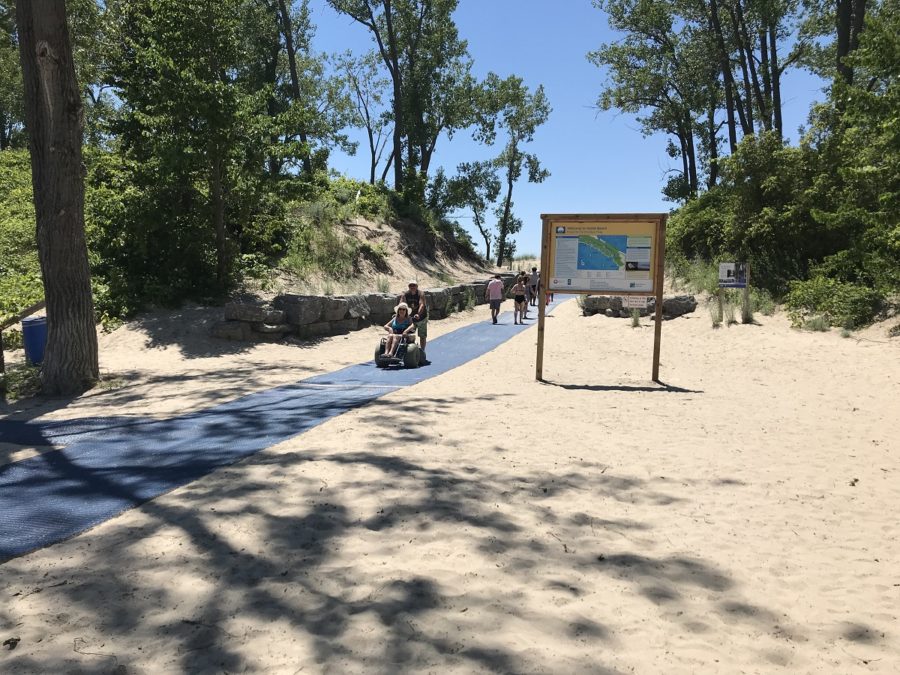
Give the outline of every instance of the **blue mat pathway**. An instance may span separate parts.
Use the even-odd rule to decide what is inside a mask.
[[[442,374],[488,352],[537,322],[515,327],[508,311],[496,326],[487,321],[468,325],[429,342],[428,353],[435,358],[430,365],[417,369],[381,370],[370,361],[288,385],[252,394],[197,412],[164,420],[123,417],[111,417],[40,423],[0,421],[0,441],[25,445],[67,445],[63,448],[0,467],[0,562],[71,537],[136,506],[273,445],[278,444],[347,411],[366,404],[396,390]]]

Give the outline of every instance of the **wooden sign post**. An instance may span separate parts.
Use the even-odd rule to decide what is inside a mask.
[[[666,214],[542,214],[541,278],[544,292],[585,295],[654,296],[656,301],[652,374],[653,381],[659,382],[659,372],[664,276]],[[543,298],[539,304],[536,380],[543,381],[546,303]]]

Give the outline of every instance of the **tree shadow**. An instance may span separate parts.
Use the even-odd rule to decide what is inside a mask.
[[[507,672],[540,672],[550,652],[557,672],[613,673],[597,646],[615,650],[618,635],[602,604],[591,610],[584,600],[611,579],[647,603],[677,630],[697,634],[710,630],[705,622],[711,615],[763,631],[790,624],[781,613],[747,603],[734,576],[699,556],[652,554],[661,537],[652,520],[612,516],[603,510],[605,499],[662,510],[687,499],[671,492],[674,483],[615,473],[600,463],[561,464],[553,469],[493,465],[493,469],[455,460],[421,419],[452,413],[466,397],[442,396],[400,402],[378,399],[361,408],[357,423],[371,432],[361,447],[316,447],[299,439],[293,446],[254,455],[168,496],[144,503],[136,518],[114,520],[61,547],[39,580],[29,557],[10,560],[3,567],[8,595],[38,592],[48,607],[66,608],[57,630],[66,639],[83,636],[92,652],[115,654],[115,664],[183,672],[232,671],[260,667],[253,659],[266,657],[265,669],[292,672],[301,669],[386,673],[408,670]],[[82,656],[59,657],[48,645],[23,644],[3,660],[10,669],[70,670],[87,667]],[[56,469],[96,484],[100,492],[142,501],[141,483],[121,483],[116,472],[72,466],[60,454]],[[217,430],[203,447],[211,453],[224,438],[264,433],[250,405],[245,414]],[[539,652],[506,637],[514,626],[538,626],[547,641]],[[0,630],[46,619],[26,616],[14,601],[0,609]],[[293,644],[268,655],[265,643]],[[158,661],[122,646],[139,644]],[[274,484],[290,485],[273,494]]]
[[[667,384],[662,382],[658,382],[658,386],[650,385],[643,386],[629,385],[594,385],[567,383],[562,383],[545,379],[540,381],[543,384],[568,390],[587,391],[609,391],[632,392],[671,393],[705,393],[701,390],[694,390]]]

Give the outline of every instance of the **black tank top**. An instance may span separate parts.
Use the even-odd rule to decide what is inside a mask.
[[[410,316],[419,313],[419,308],[422,297],[419,291],[414,292],[416,293],[406,292],[403,297],[404,300],[410,308]],[[427,317],[427,304],[420,315],[420,319],[423,319]]]

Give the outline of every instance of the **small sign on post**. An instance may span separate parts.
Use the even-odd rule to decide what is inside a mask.
[[[623,296],[622,299],[623,307],[627,309],[646,309],[648,304],[648,298],[645,296]]]
[[[740,263],[726,262],[719,264],[719,280],[718,284],[720,288],[746,288],[748,284],[748,277],[749,263]]]
[[[719,316],[722,317],[723,307],[722,288],[736,288],[743,289],[742,298],[742,322],[747,323],[752,322],[752,318],[749,288],[750,288],[750,263],[741,263],[728,262],[719,264],[719,290],[718,294]]]

